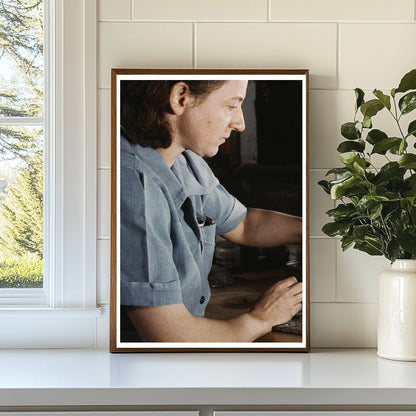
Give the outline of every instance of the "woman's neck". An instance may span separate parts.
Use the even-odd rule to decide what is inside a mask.
[[[177,158],[185,149],[176,145],[173,143],[167,148],[158,148],[156,149],[165,161],[167,164],[169,168],[171,168]]]

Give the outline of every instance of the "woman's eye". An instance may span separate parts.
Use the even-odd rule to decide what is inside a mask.
[[[230,104],[229,109],[231,110],[235,109],[239,106],[235,105],[231,106]]]

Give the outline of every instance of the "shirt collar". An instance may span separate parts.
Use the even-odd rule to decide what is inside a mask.
[[[206,194],[210,191],[207,186],[205,186],[203,179],[199,173],[199,171],[196,166],[193,159],[189,157],[189,151],[186,151],[179,156],[174,163],[171,170],[179,180],[183,187],[185,192],[188,196],[193,195],[202,195]]]
[[[186,198],[192,195],[200,195],[207,194],[209,189],[198,181],[198,171],[193,160],[190,160],[186,151],[178,157],[170,169],[160,154],[156,149],[138,144],[132,144],[124,137],[125,133],[123,133],[121,143],[121,149],[130,153],[134,154],[140,163],[139,169],[143,169],[143,163],[149,168],[149,172],[160,178],[162,182],[167,187],[177,209],[182,205]]]

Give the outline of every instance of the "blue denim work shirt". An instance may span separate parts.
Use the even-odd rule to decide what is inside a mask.
[[[225,190],[204,160],[191,151],[185,151],[176,160],[170,169],[157,150],[130,143],[123,135],[121,139],[120,170],[120,228],[121,250],[120,259],[121,305],[146,306],[165,305],[183,303],[192,315],[203,316],[210,297],[208,277],[212,264],[215,245],[215,236],[233,230],[246,216],[247,210],[239,201]]]

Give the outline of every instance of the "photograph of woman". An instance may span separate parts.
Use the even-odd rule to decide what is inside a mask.
[[[120,158],[119,175],[120,197],[120,289],[121,342],[252,342],[270,332],[274,326],[288,322],[302,309],[302,283],[292,276],[279,280],[264,291],[250,311],[229,319],[212,319],[204,316],[211,294],[208,276],[212,266],[216,235],[235,244],[252,247],[271,247],[302,243],[302,218],[271,210],[246,207],[223,187],[206,162],[206,158],[214,157],[233,131],[241,132],[246,128],[242,106],[247,90],[248,80],[121,80],[120,85]]]

